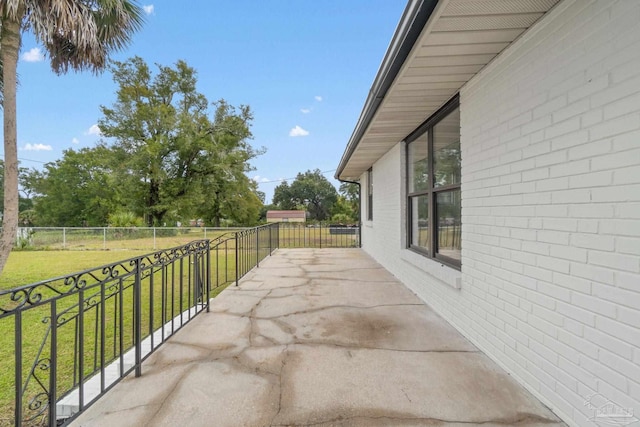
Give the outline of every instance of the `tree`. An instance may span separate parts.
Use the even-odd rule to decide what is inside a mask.
[[[324,177],[319,169],[298,174],[296,178],[290,186],[285,182],[279,185],[275,188],[273,202],[278,205],[280,209],[291,209],[291,207],[302,207],[308,211],[311,219],[320,221],[328,219],[329,215],[333,206],[337,202],[338,194],[334,186]]]
[[[112,68],[114,80],[118,85],[117,99],[111,107],[100,107],[104,116],[98,123],[103,135],[114,139],[112,147],[117,159],[115,172],[130,198],[127,208],[144,216],[148,225],[162,225],[166,222],[197,215],[207,217],[217,226],[222,218],[238,214],[242,196],[250,196],[253,203],[260,204],[253,193],[250,180],[244,174],[252,169],[248,161],[260,154],[263,150],[254,150],[248,141],[252,138],[250,127],[253,116],[248,106],[233,107],[223,100],[214,103],[215,111],[210,118],[209,103],[205,96],[196,90],[197,72],[183,61],[179,61],[172,67],[157,65],[158,71],[154,76],[146,63],[138,56],[123,62],[114,62]]]
[[[297,209],[295,198],[287,181],[283,181],[283,182],[274,188],[274,194],[272,199],[273,203],[278,209],[283,210],[290,210]]]
[[[359,198],[359,186],[354,183],[342,183],[339,188],[340,195],[331,212],[332,218],[335,221],[339,221],[335,218],[339,215],[339,219],[342,222],[347,222],[356,223],[359,218],[359,211],[360,207]]]
[[[19,193],[19,212],[20,214],[33,208],[33,201],[31,197],[33,190],[33,178],[35,171],[22,167],[18,168],[19,175],[18,179],[20,192]],[[4,161],[0,159],[0,193],[4,191]],[[0,211],[2,211],[4,206],[4,198],[0,194]],[[0,215],[0,223],[3,221]],[[20,221],[21,225],[24,222]]]
[[[118,210],[123,203],[120,195],[122,190],[117,179],[112,172],[113,154],[109,147],[101,144],[93,148],[83,148],[77,151],[70,149],[64,151],[62,159],[46,164],[43,171],[33,180],[33,188],[35,192],[35,215],[41,224],[49,226],[105,226],[108,222],[108,217],[111,212]]]
[[[4,268],[15,239],[18,222],[19,197],[18,180],[16,101],[17,77],[17,64],[22,32],[28,30],[43,44],[50,59],[53,71],[59,74],[67,72],[70,68],[78,71],[88,69],[97,72],[103,69],[111,52],[121,49],[129,43],[132,34],[142,25],[142,9],[132,0],[52,0],[48,1],[34,0],[2,0],[0,4],[0,62],[2,66],[2,97],[4,113],[4,151],[5,161],[3,229],[0,238],[0,273]]]

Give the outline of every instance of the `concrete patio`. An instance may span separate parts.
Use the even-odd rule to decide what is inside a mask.
[[[359,249],[280,249],[246,276],[239,287],[230,287],[212,302],[211,313],[203,313],[174,336],[144,363],[142,377],[125,379],[71,424],[77,426],[364,426],[502,425],[535,426],[563,425],[556,416],[379,265]]]

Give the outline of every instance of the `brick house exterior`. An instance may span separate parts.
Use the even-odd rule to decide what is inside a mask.
[[[337,179],[359,181],[362,193],[362,247],[570,425],[598,425],[599,404],[640,419],[640,1],[630,0],[574,0],[517,2],[510,0],[410,1],[395,34],[358,123],[336,173]],[[445,133],[437,115],[459,119],[460,176],[439,186],[436,176],[424,191],[415,176],[423,165],[433,175],[443,151],[437,146]],[[444,193],[462,200],[458,214],[441,214],[449,206]],[[459,219],[461,234],[459,242],[448,243]],[[540,15],[522,25],[534,12]],[[480,4],[487,9],[469,12]],[[514,17],[504,14],[511,6]],[[450,244],[453,255],[443,250]]]

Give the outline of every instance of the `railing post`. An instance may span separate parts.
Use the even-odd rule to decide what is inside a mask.
[[[272,253],[272,228],[273,228],[270,224],[269,229],[269,255],[273,254]]]
[[[256,267],[259,267],[260,257],[260,251],[259,253],[260,245],[260,239],[259,241],[260,233],[260,228],[256,228]]]
[[[236,282],[236,286],[238,286],[239,282],[239,265],[238,267],[239,260],[239,256],[238,258],[239,253],[238,236],[239,232],[235,232],[235,269],[236,273],[235,276]]]
[[[206,311],[210,313],[210,301],[211,275],[211,271],[210,248],[210,241],[206,241],[206,271],[205,275],[206,279],[206,293],[207,303],[206,301],[207,306]]]
[[[50,355],[49,402],[49,427],[56,427],[57,423],[56,405],[57,401],[57,353],[57,312],[56,301],[54,298],[51,302],[51,321],[50,326],[51,328]]]
[[[103,250],[106,250],[106,243],[107,231],[106,227],[103,227]]]
[[[66,249],[66,228],[63,227],[63,249]]]
[[[18,427],[22,426],[22,375],[22,311],[18,310],[15,314],[15,324],[14,328],[15,340],[14,346],[15,356],[15,370],[14,374],[15,380],[15,426]]]
[[[153,249],[155,250],[157,249],[156,244],[156,227],[153,227]]]
[[[134,300],[134,332],[135,354],[135,377],[141,377],[141,352],[142,354],[141,343],[142,340],[141,335],[141,259],[137,258],[135,262]]]

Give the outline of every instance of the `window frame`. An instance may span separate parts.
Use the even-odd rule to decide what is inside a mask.
[[[373,169],[372,167],[367,170],[367,220],[372,222],[373,218]]]
[[[407,173],[405,174],[407,235],[406,248],[431,259],[434,259],[456,269],[461,270],[461,261],[438,253],[437,248],[438,232],[437,209],[437,194],[455,191],[461,191],[461,182],[437,187],[433,186],[435,174],[434,167],[434,127],[456,109],[460,107],[459,94],[456,95],[405,138],[405,166]],[[410,144],[427,133],[427,144],[428,184],[426,189],[410,192],[410,185],[411,169]],[[429,239],[427,249],[417,245],[413,244],[413,210],[412,201],[421,196],[426,196],[428,203],[428,221]]]

